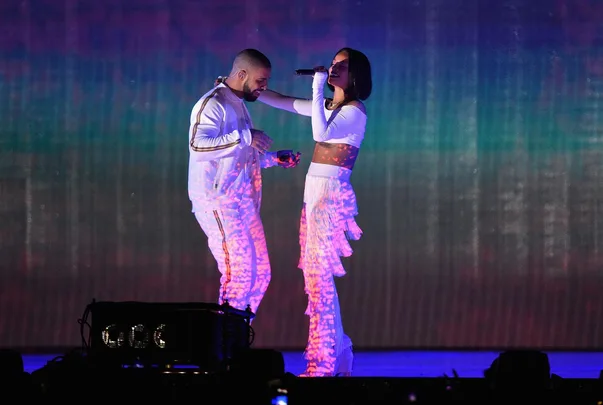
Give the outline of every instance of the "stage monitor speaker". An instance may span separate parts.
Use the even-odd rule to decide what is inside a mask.
[[[250,323],[254,315],[250,310],[242,311],[229,306],[228,303],[221,305],[209,303],[156,303],[134,302],[93,302],[87,307],[83,322],[91,315],[88,355],[92,362],[107,364],[170,367],[177,365],[191,365],[206,371],[223,371],[228,368],[228,362],[235,354],[250,348],[253,338]]]

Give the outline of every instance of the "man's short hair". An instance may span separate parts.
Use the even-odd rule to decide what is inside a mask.
[[[264,68],[271,69],[271,63],[267,56],[258,50],[249,48],[241,51],[237,54],[235,58],[234,65],[240,67],[247,66],[251,66],[257,68]]]

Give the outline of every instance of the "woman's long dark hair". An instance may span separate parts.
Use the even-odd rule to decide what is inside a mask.
[[[364,100],[368,99],[372,91],[372,78],[370,61],[364,53],[349,47],[344,47],[337,52],[336,55],[345,52],[348,56],[348,87],[345,89],[346,99],[353,100],[353,99]],[[329,90],[334,91],[334,87],[328,83]]]

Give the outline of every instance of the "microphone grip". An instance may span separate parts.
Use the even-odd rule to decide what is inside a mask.
[[[314,75],[315,71],[314,69],[297,69],[296,71],[295,69],[295,74],[299,76],[310,76]]]

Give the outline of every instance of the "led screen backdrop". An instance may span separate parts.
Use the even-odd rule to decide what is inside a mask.
[[[187,193],[188,123],[191,107],[220,74],[228,73],[233,56],[244,47],[256,47],[271,57],[274,73],[269,87],[287,94],[310,97],[310,78],[293,76],[293,70],[328,63],[340,47],[353,46],[368,54],[374,70],[374,91],[367,103],[369,120],[366,137],[352,178],[359,204],[358,224],[365,230],[352,258],[344,260],[349,274],[338,282],[345,325],[356,346],[364,348],[434,347],[555,347],[593,349],[603,345],[603,146],[601,98],[603,91],[603,5],[596,1],[376,0],[372,1],[260,0],[157,0],[101,1],[3,0],[0,7],[0,346],[31,348],[72,346],[79,344],[78,318],[90,300],[215,301],[219,275],[203,234],[190,211]],[[264,171],[263,217],[273,269],[272,282],[255,323],[257,347],[303,348],[307,332],[306,301],[298,259],[297,230],[305,175],[313,148],[309,120],[256,103],[248,105],[256,125],[274,138],[274,147],[301,150],[304,160],[295,170],[275,168]]]

